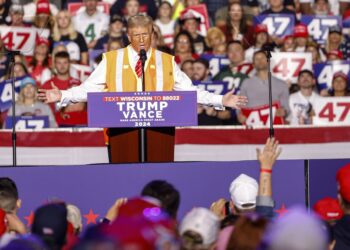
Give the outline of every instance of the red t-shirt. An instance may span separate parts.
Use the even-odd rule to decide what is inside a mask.
[[[74,126],[83,126],[87,124],[87,114],[86,110],[80,111],[68,112],[64,112],[64,117],[62,117],[62,115],[60,111],[56,109],[55,104],[50,104],[50,106],[55,115],[56,120],[57,124],[61,127]],[[80,81],[74,78],[70,77],[70,78],[66,80],[62,80],[55,76],[49,80],[44,83],[42,87],[44,89],[52,89],[51,81],[58,89],[62,90],[66,90],[72,87],[80,85]]]

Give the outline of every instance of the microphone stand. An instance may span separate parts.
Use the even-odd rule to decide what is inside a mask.
[[[16,125],[15,127],[16,119],[16,108],[15,103],[16,105],[15,94],[15,84],[14,71],[15,59],[15,55],[20,55],[20,51],[5,51],[7,52],[0,53],[0,55],[5,55],[9,57],[9,66],[11,83],[12,91],[12,150],[13,160],[12,167],[16,167],[17,165],[17,144]]]
[[[270,46],[265,46],[267,60],[268,66],[268,78],[269,96],[269,136],[270,138],[274,137],[274,132],[273,121],[274,119],[272,109],[272,82],[271,63],[271,56],[272,58],[271,52],[273,48]]]
[[[146,162],[147,162],[147,141],[146,128],[142,127],[139,131],[139,162],[143,163]],[[140,52],[140,57],[142,64],[142,92],[145,92],[145,79],[144,68],[147,57],[145,50],[142,49]]]

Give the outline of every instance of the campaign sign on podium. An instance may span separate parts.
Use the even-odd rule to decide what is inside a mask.
[[[114,92],[88,93],[88,127],[121,127],[125,128],[130,127],[162,127],[185,126],[193,126],[198,124],[197,119],[197,93],[194,91],[174,91],[170,92]]]

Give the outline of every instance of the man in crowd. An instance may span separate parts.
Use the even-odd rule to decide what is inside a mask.
[[[251,64],[245,64],[244,62],[245,56],[245,52],[243,46],[240,42],[236,41],[228,42],[227,49],[227,54],[230,64],[218,73],[213,79],[228,82],[228,88],[234,90],[236,94],[239,90],[242,83],[244,79],[248,78],[248,74],[251,72],[252,68]],[[244,64],[244,69],[243,67]]]
[[[258,51],[254,53],[253,60],[253,64],[256,71],[256,75],[250,78],[243,81],[241,88],[241,95],[248,96],[249,101],[247,107],[251,108],[269,104],[269,99],[268,68],[267,59],[266,55],[264,51]],[[275,115],[278,117],[285,118],[289,113],[289,106],[288,102],[289,98],[289,92],[287,84],[281,80],[273,76],[272,77],[272,101],[274,102],[278,101],[280,104],[280,108],[277,109]],[[248,118],[241,113],[243,112],[238,112],[238,118],[239,122],[243,124],[246,120]]]
[[[108,32],[109,22],[109,16],[97,9],[98,0],[83,0],[86,10],[78,14],[73,18],[73,22],[75,29],[83,35],[85,39],[89,49],[92,49],[96,44],[98,39]]]
[[[312,124],[312,117],[314,114],[313,108],[317,99],[321,98],[314,90],[315,84],[316,86],[316,81],[313,74],[310,70],[303,70],[299,72],[298,81],[298,85],[300,90],[290,95],[289,102],[290,112],[289,116],[287,120],[289,121],[291,125],[308,124]]]
[[[54,66],[55,76],[46,82],[42,87],[44,89],[48,89],[57,88],[61,90],[66,90],[72,87],[80,85],[80,81],[70,76],[70,63],[69,54],[64,51],[56,53],[54,60]],[[79,103],[75,103],[64,108],[60,110],[57,110],[54,104],[50,105],[53,113],[55,114],[56,120],[59,126],[70,125],[79,125],[86,124],[87,119],[85,109],[86,111],[86,103],[83,102]]]

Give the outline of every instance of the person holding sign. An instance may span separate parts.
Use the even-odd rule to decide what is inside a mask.
[[[298,92],[291,94],[289,101],[290,110],[291,110],[289,117],[287,119],[291,125],[312,124],[312,116],[314,116],[314,112],[313,108],[317,99],[321,98],[314,90],[315,84],[316,86],[316,81],[313,73],[309,70],[303,70],[299,72],[298,81],[298,85],[300,89]]]
[[[16,116],[47,116],[49,121],[49,127],[56,128],[57,124],[54,116],[49,106],[37,100],[37,91],[36,83],[34,79],[30,77],[27,77],[22,80],[18,100],[15,105],[16,105]],[[12,116],[12,106],[8,111],[8,116]]]
[[[252,108],[261,106],[268,105],[269,101],[268,74],[268,66],[266,52],[261,50],[254,53],[253,58],[253,64],[256,71],[256,75],[243,81],[240,90],[241,95],[247,96],[249,100],[247,107]],[[287,84],[281,80],[273,76],[272,77],[272,98],[273,102],[279,102],[280,106],[276,111],[275,116],[279,117],[283,119],[288,116],[289,110],[289,106],[288,102],[289,96],[289,92]],[[248,118],[241,112],[239,112],[237,117],[240,123],[244,124]]]
[[[151,41],[153,29],[153,21],[149,16],[137,15],[128,19],[128,38],[131,44],[125,48],[104,53],[102,61],[83,84],[65,91],[57,89],[47,90],[39,90],[39,98],[47,103],[58,102],[59,106],[63,107],[73,102],[80,102],[87,101],[87,92],[100,92],[104,91],[115,92],[125,92],[142,91],[142,84],[140,50],[146,51],[147,58],[145,65],[145,91],[174,91],[192,90],[197,91],[198,102],[205,105],[210,105],[219,109],[225,106],[233,108],[239,108],[245,106],[247,99],[246,97],[233,95],[233,92],[228,92],[223,96],[210,93],[206,91],[202,91],[193,86],[191,81],[186,74],[182,72],[174,61],[174,57],[168,54],[158,51],[151,47]]]

